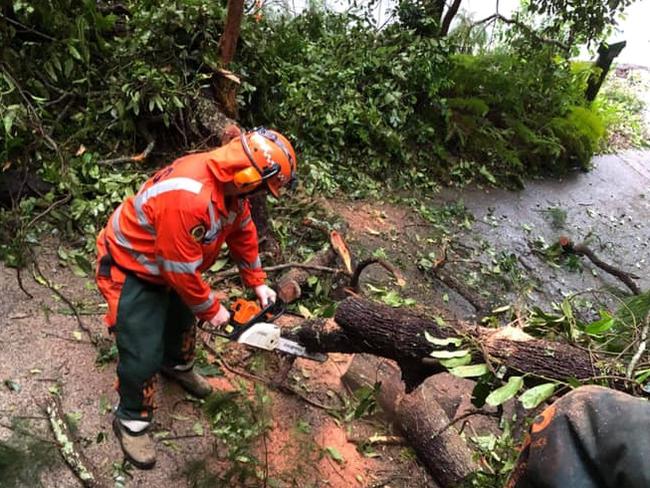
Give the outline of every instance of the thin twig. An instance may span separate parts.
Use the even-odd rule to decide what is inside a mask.
[[[371,258],[365,260],[358,264],[351,278],[349,287],[357,294],[359,291],[359,281],[362,271],[368,266],[372,264],[378,264],[391,273],[395,278],[399,286],[404,286],[406,283],[401,273],[390,263],[382,259],[375,258]]]
[[[437,432],[431,436],[431,439],[435,439],[442,434],[452,426],[458,422],[467,418],[471,416],[480,414],[483,415],[489,415],[494,416],[497,414],[491,414],[481,409],[472,409],[451,420]]]
[[[73,195],[69,194],[59,200],[54,202],[41,212],[25,225],[24,229],[28,229],[45,216],[57,207],[66,203],[71,200],[72,196]]]
[[[261,383],[285,393],[297,396],[307,403],[315,407],[328,411],[340,411],[339,407],[328,406],[311,399],[305,396],[300,392],[286,385],[281,384],[235,367],[231,366],[207,341],[203,340],[203,345],[209,352],[215,356],[219,362],[225,369],[234,374]]]
[[[562,250],[568,254],[574,254],[580,256],[585,256],[592,261],[593,264],[604,271],[614,276],[624,283],[635,295],[639,295],[641,291],[637,284],[633,280],[634,275],[619,269],[599,259],[591,249],[584,243],[574,244],[567,236],[560,236],[559,243],[562,248]]]
[[[21,273],[21,269],[20,267],[16,267],[16,277],[19,287],[23,292],[23,293],[31,299],[33,299],[34,298],[32,294],[27,291],[24,287],[22,280]]]
[[[636,352],[632,358],[628,366],[626,374],[627,378],[631,378],[638,363],[646,349],[647,345],[648,333],[650,326],[650,314],[648,314],[645,321],[645,324],[642,330],[641,336],[641,340],[638,348]]]
[[[544,37],[539,35],[531,28],[522,22],[515,19],[508,18],[498,13],[495,13],[470,25],[469,28],[471,29],[482,24],[492,22],[498,20],[510,25],[514,25],[525,31],[530,36],[543,43],[553,45],[565,51],[569,51],[569,47],[568,45],[554,39]]]
[[[56,446],[57,445],[54,441],[40,437],[22,428],[10,425],[11,424],[0,423],[0,427],[4,428],[25,436],[32,438],[41,442],[51,444]]]
[[[56,41],[57,39],[53,37],[36,30],[18,21],[4,15],[0,13],[0,17],[9,22],[15,25],[24,29],[28,32],[30,32],[50,41]]]
[[[47,279],[41,270],[36,259],[33,263],[34,270],[39,274],[46,287],[56,294],[62,301],[64,301],[73,312],[77,321],[79,328],[85,332],[89,338],[91,343],[95,346],[99,346],[99,341],[89,328],[84,324],[78,311],[75,305]]]

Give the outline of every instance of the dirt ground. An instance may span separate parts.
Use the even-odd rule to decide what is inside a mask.
[[[0,379],[4,382],[0,387],[0,441],[17,435],[13,422],[20,421],[20,429],[51,442],[52,436],[42,408],[51,394],[59,394],[64,412],[77,419],[79,444],[94,470],[110,482],[119,476],[122,454],[111,429],[112,409],[118,398],[113,388],[115,361],[100,367],[95,364],[96,350],[79,329],[67,306],[48,289],[29,276],[23,276],[24,289],[34,297],[29,297],[18,288],[15,271],[2,266],[0,271]],[[284,394],[269,386],[271,427],[264,442],[258,438],[253,447],[254,454],[268,466],[268,487],[420,487],[435,486],[406,445],[375,446],[371,457],[362,454],[351,440],[388,432],[391,427],[379,417],[346,422],[304,401],[296,395]],[[191,486],[184,473],[192,461],[204,461],[209,470],[217,474],[225,468],[218,443],[211,434],[208,420],[195,401],[190,401],[176,384],[158,379],[154,431],[157,435],[157,465],[151,472],[129,469],[124,483],[130,487],[158,486],[163,487]],[[337,407],[350,394],[340,380],[351,358],[342,355],[333,355],[322,366],[305,360],[296,360],[287,379],[306,397],[318,403]],[[85,325],[96,331],[103,331],[101,298],[88,278],[80,278],[58,264],[54,248],[41,249],[39,261],[43,274],[82,310],[93,311],[93,315],[81,316]],[[49,450],[54,462],[41,471],[31,486],[74,487],[81,485],[55,451]],[[213,386],[221,391],[241,389],[252,391],[251,381],[225,370],[224,375],[212,379]],[[269,370],[255,371],[262,377],[276,369],[277,358],[267,353],[264,363]],[[264,486],[262,479],[244,486]]]

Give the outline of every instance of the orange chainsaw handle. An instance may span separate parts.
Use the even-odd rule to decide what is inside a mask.
[[[230,340],[237,340],[242,333],[257,323],[262,322],[272,322],[284,313],[286,308],[284,302],[279,298],[274,302],[269,303],[266,307],[262,308],[255,302],[239,298],[235,302],[231,307],[232,313],[228,326],[232,329],[230,333],[223,329],[206,329],[204,323],[199,323],[198,327],[203,330]],[[239,319],[249,319],[244,322],[239,322]]]

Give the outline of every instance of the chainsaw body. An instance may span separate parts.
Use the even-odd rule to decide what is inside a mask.
[[[308,352],[305,347],[298,343],[281,337],[281,328],[273,322],[285,312],[285,305],[280,299],[262,309],[257,302],[238,298],[231,306],[231,318],[229,324],[219,329],[206,329],[204,324],[199,327],[215,335],[260,349],[271,351],[277,351],[321,362],[327,361],[327,354]]]

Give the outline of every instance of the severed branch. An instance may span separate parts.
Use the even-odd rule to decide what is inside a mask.
[[[146,147],[144,151],[138,154],[131,156],[125,156],[111,159],[107,159],[98,161],[98,164],[103,165],[111,165],[127,163],[134,162],[140,162],[146,159],[151,153],[155,146],[155,141],[151,141]]]
[[[84,487],[93,488],[103,488],[109,485],[97,475],[77,447],[65,421],[63,410],[58,397],[53,396],[46,405],[45,410],[49,420],[51,428],[59,448],[61,454],[65,461],[80,481]]]
[[[634,275],[619,269],[599,259],[591,249],[584,243],[574,244],[568,236],[560,236],[559,243],[563,251],[567,254],[574,254],[580,256],[585,256],[590,259],[594,265],[606,272],[614,276],[624,283],[635,295],[639,295],[641,291],[632,278],[639,278]]]

